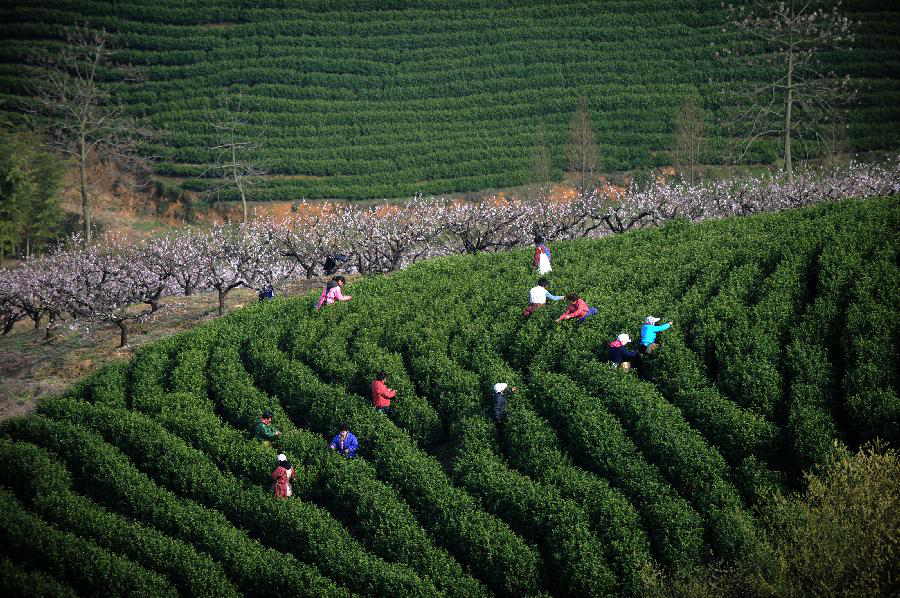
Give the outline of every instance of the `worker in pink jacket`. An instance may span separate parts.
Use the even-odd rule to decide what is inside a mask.
[[[587,318],[597,314],[598,310],[593,307],[589,307],[587,303],[576,293],[568,293],[565,298],[569,303],[565,311],[556,321],[559,322],[569,319],[576,318],[582,324]]]
[[[329,305],[339,301],[348,301],[352,299],[352,296],[342,294],[342,287],[347,283],[343,276],[339,275],[334,277],[328,282],[324,288],[316,306],[317,311],[324,305]]]

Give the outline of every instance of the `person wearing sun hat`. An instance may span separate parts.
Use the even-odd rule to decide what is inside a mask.
[[[286,455],[282,453],[277,455],[277,465],[271,476],[273,480],[273,493],[276,498],[289,498],[293,495],[291,481],[295,476],[295,472]]]
[[[516,391],[515,387],[510,388],[508,384],[503,382],[499,382],[493,385],[494,397],[494,418],[497,423],[501,423],[505,419],[506,415],[507,398],[504,393],[509,389],[512,392]]]
[[[658,333],[667,330],[674,324],[670,321],[662,325],[656,325],[661,319],[651,315],[646,317],[644,323],[641,328],[640,339],[640,350],[644,353],[652,353],[657,346],[656,339]]]
[[[625,333],[620,333],[614,341],[610,342],[608,347],[609,355],[609,360],[617,367],[621,366],[623,370],[627,370],[631,367],[630,360],[634,360],[639,359],[639,355],[637,351],[630,350],[627,346],[631,341],[631,337]]]

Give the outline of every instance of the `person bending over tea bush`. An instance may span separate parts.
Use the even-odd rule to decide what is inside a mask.
[[[269,445],[281,434],[272,424],[272,420],[273,414],[269,411],[265,411],[257,422],[254,432],[254,436],[258,439],[262,440],[264,444]]]
[[[343,295],[342,288],[346,283],[345,279],[341,274],[332,278],[325,286],[317,303],[316,308],[318,311],[324,305],[331,305],[338,301],[349,301],[353,297],[349,295]]]
[[[563,314],[557,318],[556,322],[576,318],[579,323],[583,323],[587,318],[597,314],[598,310],[594,307],[589,307],[587,303],[576,293],[568,293],[565,298],[569,303]]]
[[[668,329],[674,324],[670,321],[660,326],[655,325],[661,319],[653,316],[647,316],[644,323],[641,328],[640,349],[642,353],[651,353],[657,348],[658,344],[656,341],[658,333]]]
[[[549,249],[545,244],[543,236],[536,236],[534,240],[535,246],[535,250],[533,258],[533,266],[537,271],[539,275],[544,275],[552,271],[551,262],[551,253]]]
[[[355,457],[358,447],[358,441],[355,435],[350,432],[347,424],[341,424],[339,431],[333,438],[329,446],[332,450],[336,450],[339,454],[349,458]]]
[[[631,360],[639,360],[640,356],[638,352],[633,350],[628,349],[627,345],[631,342],[631,336],[625,333],[620,333],[614,341],[610,342],[608,346],[608,358],[613,364],[617,368],[621,366],[623,370],[628,370],[631,366]]]
[[[546,287],[550,284],[547,279],[542,277],[537,281],[537,285],[529,290],[529,305],[523,309],[522,313],[524,317],[528,317],[538,309],[544,306],[548,299],[555,301],[563,299],[563,296],[552,295]]]
[[[373,405],[377,411],[386,414],[393,412],[391,405],[391,399],[396,398],[396,391],[387,387],[385,380],[387,375],[383,370],[376,374],[376,379],[372,382],[371,387]]]
[[[504,393],[509,389],[511,393],[517,390],[515,387],[509,388],[508,383],[499,382],[493,385],[494,397],[494,418],[496,423],[502,423],[506,417],[506,410],[508,398]]]
[[[277,464],[275,469],[270,476],[274,479],[272,487],[275,498],[289,498],[293,494],[291,481],[295,478],[295,471],[291,464],[287,459],[286,455],[282,453],[277,456]]]

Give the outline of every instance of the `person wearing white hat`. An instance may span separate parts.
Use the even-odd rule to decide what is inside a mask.
[[[509,388],[508,383],[499,382],[493,385],[494,397],[494,417],[496,422],[500,423],[505,419],[506,415],[507,398],[504,394],[508,388],[512,392],[516,391],[516,387]]]
[[[277,455],[277,465],[271,476],[273,480],[273,490],[275,498],[287,498],[292,496],[292,488],[291,481],[295,476],[295,472],[286,455],[282,453]]]
[[[641,328],[640,348],[643,353],[651,353],[657,347],[656,338],[658,333],[667,330],[673,325],[671,321],[659,326],[655,325],[661,319],[653,316],[647,316],[644,323]]]
[[[631,341],[631,337],[625,333],[620,333],[615,340],[609,343],[609,360],[617,367],[621,366],[623,370],[628,370],[631,366],[630,360],[640,359],[637,351],[630,350],[626,347]]]

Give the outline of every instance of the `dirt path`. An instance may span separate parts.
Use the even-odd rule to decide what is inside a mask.
[[[165,297],[158,315],[151,321],[131,325],[129,333],[129,346],[118,349],[119,331],[114,326],[102,327],[89,334],[82,330],[61,326],[51,343],[46,341],[43,328],[35,330],[31,321],[19,322],[7,336],[0,336],[0,420],[29,413],[34,409],[39,399],[59,393],[78,380],[112,361],[130,359],[139,346],[189,329],[216,318],[217,302],[215,293],[204,293],[188,297]],[[234,289],[227,298],[227,311],[232,311],[257,300],[255,291],[244,289]],[[323,278],[292,282],[278,292],[282,295],[300,295],[313,288],[321,288]]]

